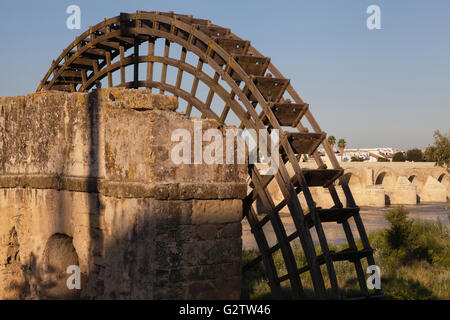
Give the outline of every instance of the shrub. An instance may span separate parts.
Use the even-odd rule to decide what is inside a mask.
[[[422,162],[424,161],[424,157],[422,151],[418,149],[410,149],[412,150],[408,150],[406,156],[406,160],[416,162]]]
[[[436,263],[445,266],[450,265],[450,257],[448,254],[450,250],[445,243],[449,237],[447,229],[442,225],[440,221],[432,222],[414,221],[408,218],[409,212],[402,207],[388,211],[385,215],[386,220],[390,223],[390,227],[386,231],[385,238],[387,250],[391,251],[392,255],[396,256],[401,264],[407,264],[413,261],[425,261],[429,263]]]
[[[377,160],[377,162],[390,162],[390,160],[386,158],[382,157],[379,157]]]
[[[396,250],[403,248],[409,249],[411,245],[414,241],[415,236],[413,233],[413,221],[408,219],[409,212],[402,207],[394,210],[388,211],[385,215],[386,220],[390,223],[390,228],[387,229],[386,234],[386,238],[387,242],[391,249]]]
[[[394,154],[393,157],[392,161],[395,162],[405,162],[406,160],[406,158],[403,152],[398,152]]]

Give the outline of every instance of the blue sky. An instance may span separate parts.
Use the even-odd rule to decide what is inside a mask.
[[[0,1],[0,29],[1,35],[0,66],[0,97],[33,93],[53,59],[79,34],[104,18],[138,10],[171,11],[192,14],[196,17],[210,19],[213,23],[231,28],[233,32],[248,40],[260,51],[271,58],[273,62],[292,83],[304,100],[310,103],[312,111],[322,128],[330,135],[346,139],[349,147],[391,146],[399,148],[424,147],[431,143],[434,130],[445,132],[450,129],[450,0],[417,1],[413,0],[352,0],[268,1],[236,0],[220,1],[179,0],[77,1],[30,1]],[[82,12],[82,30],[67,30],[66,25],[66,8],[72,4],[80,5]],[[381,7],[382,30],[368,30],[366,26],[366,9],[371,3]]]

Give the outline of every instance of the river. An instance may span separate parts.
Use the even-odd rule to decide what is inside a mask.
[[[447,202],[440,204],[423,204],[412,206],[404,206],[410,213],[410,218],[421,220],[435,221],[439,218],[443,225],[450,226],[450,221],[447,215]],[[375,231],[386,228],[389,224],[384,217],[385,212],[394,208],[393,206],[382,208],[376,208],[362,207],[360,212],[367,232]],[[323,223],[324,229],[328,242],[336,245],[340,245],[347,242],[342,225],[335,223]],[[250,226],[245,218],[242,223],[243,227],[243,248],[247,250],[257,248],[255,240],[250,230]],[[296,231],[291,217],[287,215],[282,215],[281,217],[287,233],[289,235]],[[270,224],[266,224],[264,231],[270,246],[276,245],[276,236]],[[360,238],[355,225],[353,219],[349,220],[356,240]],[[318,242],[314,227],[311,230],[314,241]]]

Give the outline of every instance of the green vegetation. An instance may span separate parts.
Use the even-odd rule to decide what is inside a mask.
[[[406,158],[407,161],[420,162],[424,162],[424,158],[423,154],[421,150],[416,148],[417,149],[412,149],[407,151]]]
[[[386,158],[382,157],[379,157],[377,160],[377,162],[390,162],[390,160]]]
[[[382,289],[386,299],[396,299],[405,300],[450,299],[450,235],[449,228],[442,225],[440,221],[430,222],[413,221],[408,218],[408,211],[402,208],[397,208],[386,213],[386,218],[390,225],[387,229],[370,234],[369,238],[372,246],[375,250],[375,260],[381,271]],[[270,290],[265,278],[263,265],[261,263],[243,275],[242,299],[270,299]],[[353,265],[348,262],[336,262],[335,267],[340,286],[348,298],[354,296],[359,289]],[[309,273],[304,273],[301,277],[305,292],[305,299],[313,298],[312,283]],[[278,250],[273,256],[280,277],[287,273],[281,254]],[[294,246],[294,253],[298,266],[306,265],[306,259],[301,249]],[[243,251],[243,263],[250,261],[258,255],[257,251]],[[286,281],[283,285],[283,292],[287,300],[290,296],[289,286]],[[341,250],[347,248],[343,246],[339,248],[331,247],[331,250]],[[325,266],[322,266],[322,273],[326,274]],[[367,269],[367,264],[364,260],[363,267]],[[329,282],[326,277],[326,282],[329,288]],[[362,244],[358,242],[358,248]],[[316,250],[320,255],[320,249]]]
[[[426,149],[424,154],[425,160],[430,162],[434,162],[438,165],[445,168],[450,172],[450,131],[445,135],[441,134],[439,130],[434,133],[434,144]]]
[[[395,162],[405,162],[406,160],[406,158],[403,152],[398,152],[394,154],[393,157],[392,161]]]
[[[360,157],[353,156],[352,158],[351,156],[351,162],[364,162],[364,158]]]
[[[330,145],[333,150],[334,148],[334,146],[336,142],[336,138],[333,136],[329,136],[328,138],[328,142]]]
[[[338,143],[338,147],[340,151],[340,154],[343,155],[345,148],[347,144],[346,140],[344,139],[339,139]]]

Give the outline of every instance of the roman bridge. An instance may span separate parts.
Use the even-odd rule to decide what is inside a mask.
[[[357,200],[362,205],[382,205],[384,198],[385,204],[410,204],[434,202],[446,202],[450,194],[449,174],[444,168],[436,166],[434,163],[413,163],[406,162],[402,163],[353,163],[343,164],[345,171],[345,176],[353,191]]]
[[[450,174],[443,168],[435,165],[434,163],[424,162],[412,163],[414,162],[385,163],[352,162],[348,163],[340,163],[345,170],[344,177],[351,189],[358,205],[363,206],[381,207],[390,204],[408,205],[420,203],[439,203],[446,202],[450,195]],[[312,191],[315,195],[318,206],[325,207],[332,206],[332,202],[327,195],[320,187]],[[343,192],[338,184],[336,188],[339,193]],[[304,162],[301,166],[308,166]],[[300,197],[301,202],[305,201]]]

